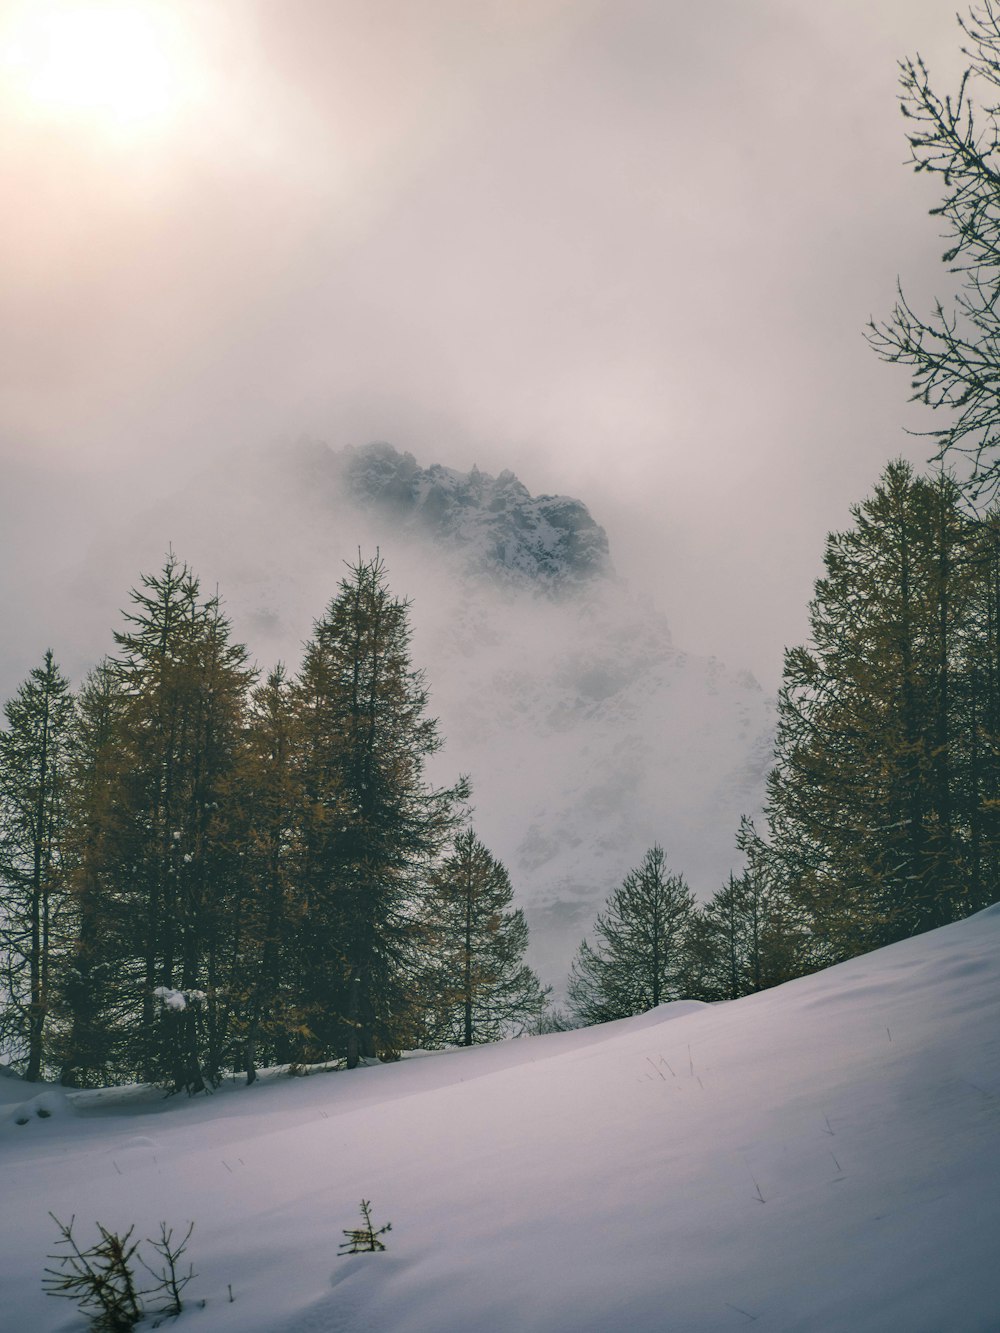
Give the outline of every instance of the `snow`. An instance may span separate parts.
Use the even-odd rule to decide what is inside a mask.
[[[200,990],[190,990],[186,992],[161,986],[154,989],[153,995],[159,999],[165,1009],[177,1012],[185,1010],[189,1004],[198,1005],[204,1002],[207,998],[206,993]]]
[[[68,1094],[11,1080],[0,1081],[0,1296],[4,1328],[55,1333],[83,1327],[68,1304],[43,1296],[39,1277],[56,1235],[49,1209],[90,1238],[94,1221],[155,1237],[160,1224],[196,1223],[188,1252],[197,1273],[179,1329],[248,1333],[512,1333],[712,1332],[743,1329],[837,1333],[983,1333],[1000,1327],[1000,912],[999,908],[761,995],[722,1005],[676,1004],[612,1025],[295,1080],[275,1073],[249,1089],[229,1084],[213,1097],[186,1100],[139,1088]],[[370,1199],[375,1228],[392,1222],[385,1253],[337,1257],[343,1230],[359,1226],[361,1198]],[[50,1099],[57,1113],[17,1115]]]
[[[182,1011],[186,1008],[187,1002],[183,992],[162,986],[155,988],[153,993],[161,1002],[164,1008],[176,1011]]]

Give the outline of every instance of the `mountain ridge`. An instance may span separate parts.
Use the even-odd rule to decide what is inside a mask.
[[[397,450],[392,444],[379,441],[335,450],[316,442],[301,442],[290,455],[328,499],[339,491],[361,508],[465,556],[465,571],[504,583],[533,584],[542,592],[553,597],[600,579],[614,577],[607,535],[581,500],[564,495],[532,494],[511,470],[505,469],[495,476],[474,466],[467,472],[437,464],[422,466],[410,452]]]

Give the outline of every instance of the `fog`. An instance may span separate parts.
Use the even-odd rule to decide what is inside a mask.
[[[580,496],[608,531],[616,568],[666,612],[676,643],[752,671],[773,690],[784,645],[801,640],[825,531],[842,525],[892,455],[926,453],[901,427],[930,424],[906,405],[906,374],[880,364],[861,336],[867,316],[889,312],[898,273],[918,300],[943,286],[931,193],[909,170],[896,97],[896,59],[918,50],[952,87],[960,43],[951,10],[934,0],[719,1],[707,7],[662,0],[538,0],[470,5],[463,0],[300,0],[132,6],[163,25],[173,78],[158,117],[111,123],[93,100],[43,102],[7,60],[21,4],[0,6],[0,170],[5,204],[0,264],[1,693],[8,694],[49,644],[76,677],[107,637],[128,586],[170,543],[189,556],[160,502],[241,469],[242,451],[310,436],[335,446],[386,438],[424,462],[516,472],[531,490]],[[262,565],[277,561],[262,495],[243,534]],[[192,508],[211,527],[212,503]]]

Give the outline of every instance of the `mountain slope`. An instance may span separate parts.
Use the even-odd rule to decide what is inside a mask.
[[[994,1254],[1000,1227],[1000,906],[970,919],[746,1000],[715,1006],[681,1003],[605,1027],[408,1060],[402,1064],[224,1090],[214,1098],[182,1102],[134,1091],[64,1095],[3,1081],[0,1120],[0,1284],[7,1327],[47,1333],[75,1328],[67,1306],[42,1296],[38,1278],[55,1233],[46,1211],[77,1219],[82,1239],[91,1236],[93,1220],[155,1236],[158,1222],[194,1219],[192,1295],[209,1303],[186,1312],[176,1327],[238,1333],[313,1333],[368,1329],[382,1333],[601,1333],[628,1328],[636,1333],[821,1330],[825,1333],[983,1333],[998,1328],[1000,1277]],[[372,1199],[375,1223],[393,1222],[385,1254],[336,1257],[341,1228],[356,1226],[360,1198]]]

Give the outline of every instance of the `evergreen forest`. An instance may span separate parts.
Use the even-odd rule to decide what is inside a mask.
[[[380,557],[353,565],[314,631],[296,677],[278,667],[260,681],[215,597],[203,598],[197,577],[171,553],[159,574],[143,576],[110,654],[74,694],[49,651],[7,705],[0,740],[0,1045],[27,1078],[56,1077],[69,1087],[141,1080],[192,1093],[209,1088],[231,1070],[253,1081],[260,1065],[389,1059],[414,1046],[471,1043],[520,1032],[542,1014],[547,994],[523,959],[528,933],[505,870],[467,828],[467,781],[436,789],[424,777],[424,762],[441,744],[421,675],[409,663],[409,605],[391,596]]]
[[[74,693],[50,650],[6,705],[0,739],[0,965],[3,977],[0,1035],[7,1058],[30,1079],[49,1077],[79,1088],[139,1080],[194,1094],[234,1072],[253,1082],[259,1067],[396,1058],[403,1050],[494,1041],[523,1032],[612,1021],[675,999],[731,1000],[970,914],[990,902],[1000,866],[1000,515],[975,513],[945,470],[924,477],[900,460],[890,464],[845,531],[830,535],[810,611],[810,641],[786,653],[764,818],[743,820],[735,841],[741,869],[702,904],[656,845],[611,894],[571,967],[565,1010],[548,1009],[549,992],[526,961],[529,931],[508,873],[470,827],[467,779],[436,789],[425,780],[425,762],[442,744],[422,675],[409,661],[410,606],[392,596],[380,556],[351,565],[308,643],[296,676],[278,666],[261,679],[232,633],[217,596],[203,598],[197,577],[171,553],[158,574],[142,576],[109,654]]]

